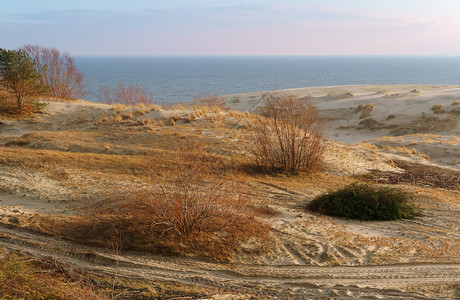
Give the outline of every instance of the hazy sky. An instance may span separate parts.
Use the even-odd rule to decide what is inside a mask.
[[[68,51],[73,55],[460,55],[460,0],[332,0],[328,1],[306,0],[151,0],[77,0],[73,1],[57,0],[0,0],[0,48],[14,49],[30,43],[53,47]]]

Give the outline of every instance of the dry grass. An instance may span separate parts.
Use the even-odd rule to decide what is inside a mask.
[[[456,190],[460,190],[460,171],[453,170],[435,166],[431,166],[399,160],[393,162],[396,166],[405,170],[405,173],[384,172],[377,170],[373,170],[368,178],[375,182],[395,184],[402,184],[400,183],[412,184],[424,187],[438,187]]]
[[[46,260],[31,260],[18,255],[13,254],[5,257],[0,260],[0,296],[3,299],[93,299],[110,299],[101,290],[98,286],[94,284],[86,274],[73,270],[69,267],[58,263],[50,259]]]
[[[121,236],[121,249],[133,249],[168,254],[194,256],[220,261],[231,261],[232,254],[237,251],[240,243],[250,239],[258,245],[253,251],[264,251],[269,237],[269,227],[257,217],[259,210],[253,206],[251,194],[243,183],[234,180],[238,175],[232,175],[229,169],[206,154],[195,143],[168,158],[157,159],[149,157],[136,169],[143,168],[143,180],[149,186],[140,190],[119,189],[115,192],[110,192],[104,201],[97,201],[87,207],[86,217],[36,217],[35,229],[62,236],[72,240],[105,247],[107,240]]]
[[[205,106],[210,108],[217,107],[221,109],[227,109],[226,104],[223,98],[219,97],[215,94],[202,94],[195,96],[193,100],[194,104],[198,106]]]
[[[364,110],[364,106],[363,104],[359,104],[354,110],[353,113],[357,113],[362,111]]]
[[[109,203],[103,203],[103,208],[95,214],[97,219],[111,217],[116,219],[118,224],[124,224],[120,229],[132,226],[147,233],[142,240],[148,244],[153,242],[152,247],[158,251],[175,254],[190,254],[220,260],[230,260],[233,251],[236,251],[239,243],[250,238],[255,238],[263,245],[268,237],[268,226],[262,223],[256,218],[250,203],[251,197],[249,192],[240,184],[228,180],[214,171],[201,147],[195,144],[181,149],[176,153],[172,170],[155,174],[151,174],[152,188],[130,195],[119,196],[109,199]]]
[[[12,253],[0,259],[0,298],[5,299],[53,299],[68,300],[77,299],[81,300],[114,299],[204,299],[210,294],[217,294],[212,288],[202,288],[195,286],[189,286],[178,283],[170,283],[166,282],[117,278],[110,276],[103,276],[76,270],[70,266],[49,258],[45,259],[34,259],[19,253]]]
[[[79,170],[87,174],[91,174],[100,173],[114,176],[135,175],[142,171],[144,165],[149,161],[153,163],[158,163],[162,158],[149,157],[138,155],[116,155],[96,153],[89,153],[69,152],[50,150],[41,150],[14,148],[14,149],[0,147],[0,165],[5,166],[19,167],[34,170],[45,170],[47,165],[58,165],[63,168],[75,170]]]
[[[430,133],[444,131],[449,131],[454,129],[457,125],[457,121],[456,117],[448,116],[444,118],[440,118],[437,116],[427,116],[423,113],[421,117],[407,124],[402,124],[390,130],[391,133],[397,135],[402,135],[418,133]]]
[[[374,103],[369,103],[371,104],[368,104],[364,107],[360,116],[359,119],[364,119],[370,117],[372,112],[375,105]]]
[[[432,105],[431,109],[434,113],[435,114],[440,114],[445,113],[444,108],[443,110],[444,105],[442,104],[437,104],[433,106]]]
[[[384,123],[378,121],[373,118],[367,118],[359,122],[359,126],[355,127],[358,129],[376,130],[381,129],[385,127]]]

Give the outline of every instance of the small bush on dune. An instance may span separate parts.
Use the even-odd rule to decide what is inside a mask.
[[[98,232],[99,237],[95,237],[97,244],[97,239],[110,239],[114,236],[121,236],[121,249],[135,249],[169,254],[198,256],[218,260],[229,260],[241,242],[253,239],[262,250],[269,233],[269,227],[258,219],[250,203],[251,197],[249,192],[244,189],[242,185],[226,179],[213,170],[200,147],[193,145],[180,150],[175,157],[173,166],[169,171],[152,175],[152,188],[135,193],[115,196],[98,205],[102,205],[83,226],[94,228],[86,231],[86,240],[95,240],[87,236],[90,231]]]
[[[200,94],[196,96],[195,96],[193,100],[194,105],[201,106],[205,106],[210,108],[217,107],[221,109],[227,109],[225,101],[223,98],[219,97],[215,94]]]
[[[153,93],[148,93],[137,84],[134,86],[130,85],[126,87],[126,86],[120,83],[116,89],[112,89],[104,85],[99,91],[98,96],[98,100],[104,103],[111,104],[121,104],[127,106],[135,106],[141,104],[149,106],[153,104]]]
[[[420,209],[408,202],[413,198],[413,194],[399,189],[386,187],[378,187],[366,184],[355,184],[357,183],[346,186],[342,189],[324,194],[317,197],[306,206],[308,210],[317,212],[328,215],[361,220],[394,220],[404,218],[412,218],[420,213]]]
[[[324,152],[325,140],[322,130],[322,121],[319,116],[319,110],[311,103],[298,98],[294,94],[286,93],[274,92],[265,94],[262,96],[265,106],[263,109],[263,116],[259,116],[252,118],[249,122],[249,127],[253,134],[253,140],[249,150],[257,166],[269,171],[280,170],[294,173],[300,171],[311,171],[319,168],[321,159]]]

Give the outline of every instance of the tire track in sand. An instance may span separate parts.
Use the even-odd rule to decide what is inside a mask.
[[[383,297],[389,299],[432,299],[424,295],[402,291],[406,286],[454,283],[460,281],[460,264],[417,264],[384,266],[324,267],[297,265],[272,266],[219,264],[184,258],[173,258],[129,252],[123,253],[117,256],[105,249],[84,246],[53,237],[10,226],[0,225],[0,245],[11,250],[19,250],[37,257],[52,257],[78,268],[108,275],[115,274],[115,264],[118,260],[117,276],[155,280],[164,280],[215,288],[224,290],[262,295],[266,297],[275,297],[296,299],[330,297],[341,299],[361,297]]]

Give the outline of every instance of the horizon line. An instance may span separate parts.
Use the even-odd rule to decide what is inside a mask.
[[[130,54],[77,54],[71,56],[78,57],[140,57],[138,58],[147,57],[460,57],[460,54],[443,55],[437,54],[301,54],[297,55],[287,54],[201,54],[197,55],[191,54],[180,54],[178,55],[160,54],[142,55]]]

